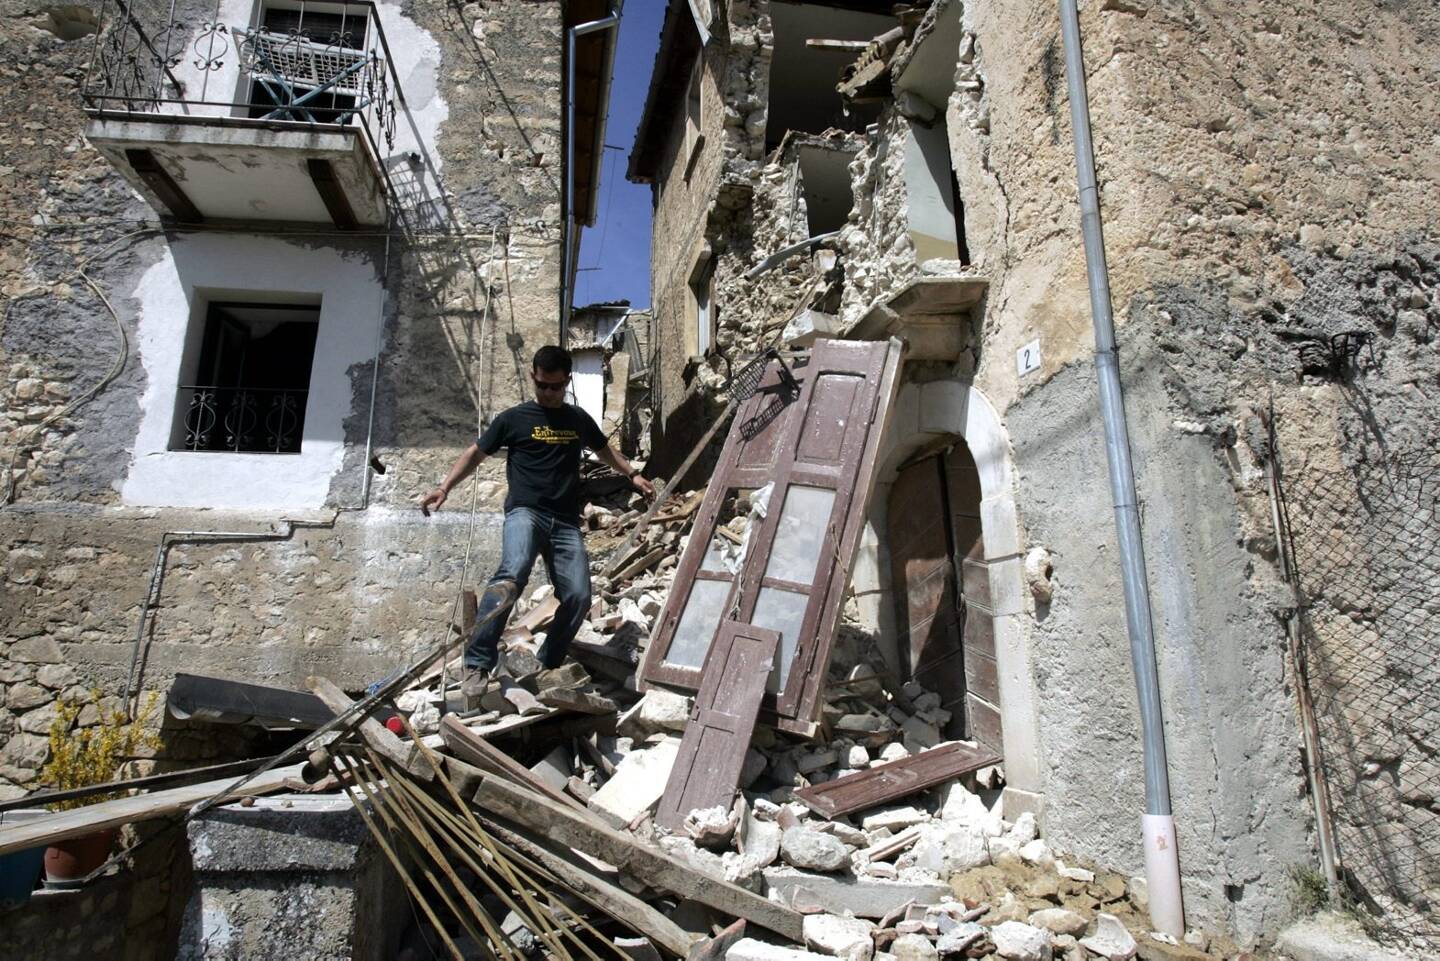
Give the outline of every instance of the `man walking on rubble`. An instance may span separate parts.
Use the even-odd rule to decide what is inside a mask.
[[[502,447],[507,449],[507,488],[501,562],[488,585],[513,580],[516,594],[524,590],[537,555],[544,558],[559,607],[538,656],[543,668],[559,667],[592,602],[589,563],[580,527],[580,460],[582,447],[592,450],[602,462],[627,477],[634,488],[652,498],[653,486],[618,453],[586,411],[564,401],[573,365],[569,352],[556,346],[544,346],[533,356],[532,375],[536,398],[505,410],[492,421],[478,440],[461,454],[439,486],[421,499],[420,508],[426,515],[444,505],[449,492]],[[465,647],[462,695],[471,703],[485,692],[497,660],[497,645],[507,620],[502,616],[486,618],[507,593],[488,590],[482,596],[474,630]]]

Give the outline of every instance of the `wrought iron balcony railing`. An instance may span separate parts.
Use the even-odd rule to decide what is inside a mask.
[[[179,400],[183,415],[183,435],[175,449],[194,451],[266,453],[300,453],[308,391],[304,389],[286,389],[202,386],[181,386],[179,390]]]
[[[271,5],[258,0],[250,23],[243,26],[222,22],[218,3],[207,21],[176,19],[176,0],[101,0],[100,23],[83,92],[87,107],[96,112],[194,119],[207,118],[359,127],[368,138],[377,158],[387,157],[394,149],[397,99],[401,99],[391,53],[372,2],[312,2],[288,0]]]

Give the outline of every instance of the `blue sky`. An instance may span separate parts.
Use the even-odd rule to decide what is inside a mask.
[[[623,9],[606,129],[606,145],[623,149],[606,149],[600,185],[600,199],[595,226],[583,232],[574,303],[578,306],[596,302],[628,299],[636,309],[650,306],[649,275],[651,227],[651,195],[649,186],[629,183],[624,175],[647,92],[666,4],[663,0],[630,0]]]

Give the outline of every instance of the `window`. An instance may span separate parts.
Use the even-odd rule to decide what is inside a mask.
[[[191,337],[192,345],[182,369],[170,450],[260,453],[299,453],[319,322],[318,305],[212,302],[205,311],[203,329]]]
[[[696,275],[690,285],[693,302],[694,326],[694,348],[692,355],[704,356],[713,349],[714,335],[716,329],[717,313],[714,301],[714,267],[707,261],[697,268]]]
[[[692,68],[687,91],[685,117],[686,121],[684,149],[685,153],[685,174],[688,179],[704,141],[703,126],[703,106],[702,89],[704,70],[704,49],[697,52],[695,63]]]
[[[367,8],[336,3],[291,3],[280,0],[260,8],[255,29],[247,34],[244,41],[249,69],[249,117],[343,124],[350,123],[365,82],[366,47],[368,16]]]

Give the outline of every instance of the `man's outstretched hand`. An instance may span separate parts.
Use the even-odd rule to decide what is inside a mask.
[[[631,476],[630,480],[633,487],[648,498],[653,498],[655,495],[655,490],[653,484],[647,479],[637,473]]]
[[[447,493],[441,488],[438,487],[420,499],[420,508],[423,514],[428,517],[433,510],[439,510],[447,499]]]

